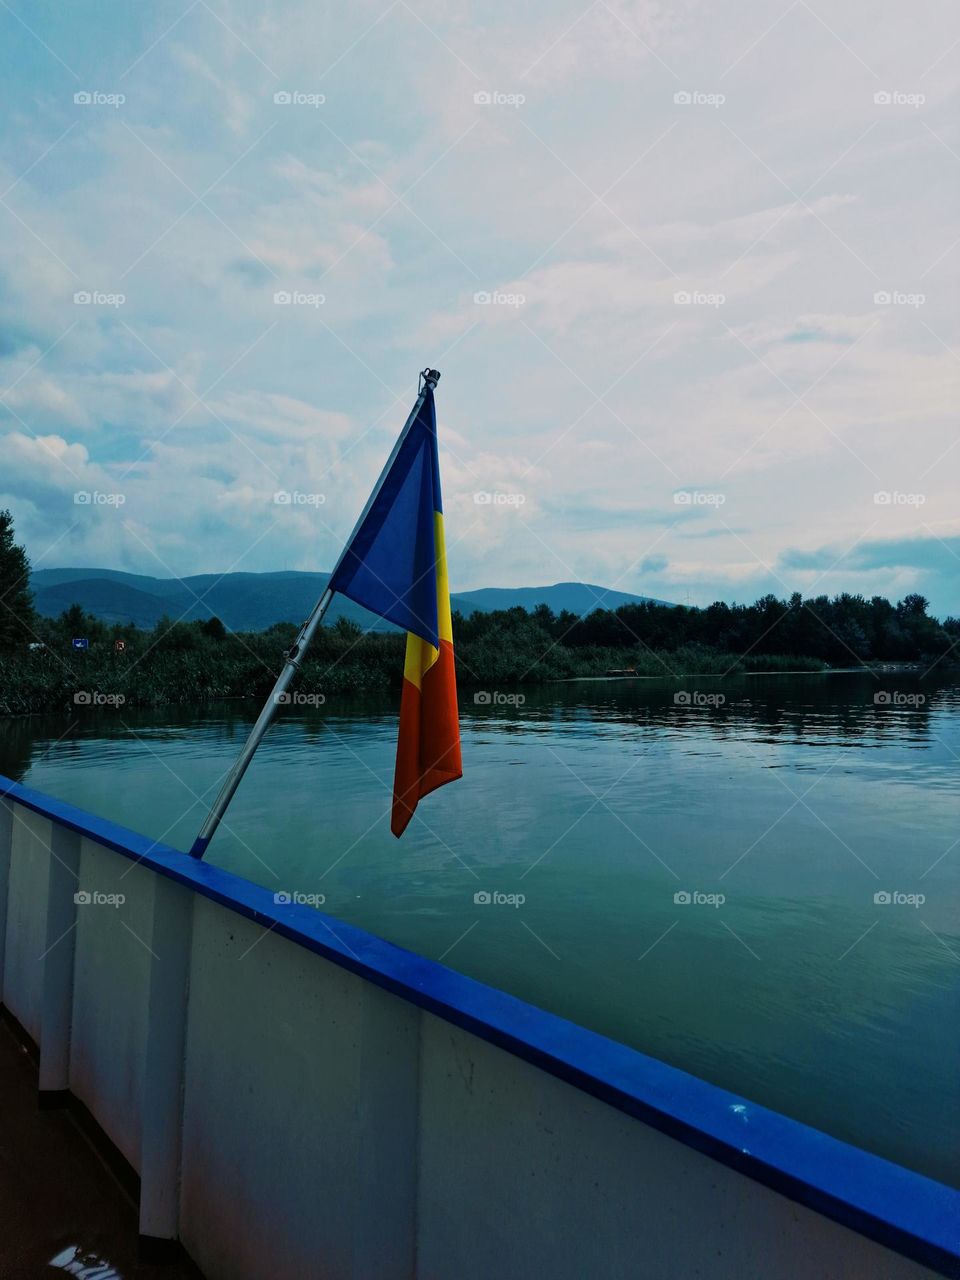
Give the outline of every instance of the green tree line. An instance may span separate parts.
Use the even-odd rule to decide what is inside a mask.
[[[845,593],[832,597],[778,599],[771,594],[744,606],[719,602],[704,608],[637,603],[579,616],[542,606],[454,616],[454,639],[459,681],[463,686],[490,687],[606,674],[609,670],[633,670],[639,675],[672,677],[771,670],[812,670],[889,662],[945,665],[960,656],[960,619],[935,620],[924,597],[913,593],[897,603]],[[296,633],[296,625],[282,622],[262,632],[230,633],[217,617],[194,623],[162,618],[153,629],[103,623],[75,604],[54,620],[38,616],[32,608],[27,558],[15,542],[9,512],[0,512],[0,715],[68,709],[111,698],[129,706],[194,705],[231,697],[265,700]],[[404,637],[396,632],[366,632],[345,618],[320,629],[302,668],[297,687],[305,693],[331,693],[396,690],[402,681]],[[89,641],[86,649],[73,648],[75,637]]]

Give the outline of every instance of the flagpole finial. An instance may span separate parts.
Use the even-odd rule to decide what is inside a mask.
[[[422,382],[430,386],[431,390],[435,389],[441,375],[439,370],[427,368],[421,372],[420,377]]]

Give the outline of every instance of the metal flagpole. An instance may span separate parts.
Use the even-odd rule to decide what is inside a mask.
[[[205,821],[190,851],[193,857],[202,858],[255,752],[275,716],[281,695],[285,693],[299,669],[304,656],[332,600],[334,592],[327,587],[302,627],[293,646],[285,656],[285,663],[272,691],[236,761],[225,779],[220,792]],[[369,498],[362,511],[330,574],[331,581],[350,549],[353,541],[375,501],[408,433],[416,420],[423,404],[427,388],[434,389],[440,377],[439,370],[425,369],[421,375],[423,382],[416,401]]]

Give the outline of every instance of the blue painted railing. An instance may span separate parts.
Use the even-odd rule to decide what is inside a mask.
[[[960,1192],[745,1099],[406,950],[303,904],[276,904],[271,891],[158,842],[0,776],[0,795],[172,880],[439,1017],[466,1030],[779,1193],[945,1275],[960,1278]]]

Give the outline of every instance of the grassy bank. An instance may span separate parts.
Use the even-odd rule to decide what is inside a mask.
[[[856,668],[859,664],[916,663],[924,669],[936,664],[940,673],[960,655],[960,620],[930,618],[924,598],[910,595],[898,604],[849,596],[781,601],[769,596],[747,606],[712,605],[706,609],[645,604],[596,611],[582,619],[541,606],[530,612],[520,608],[453,618],[459,681],[463,689],[497,689],[633,670],[637,675],[678,680],[688,676]],[[190,623],[161,620],[152,631],[99,622],[74,605],[56,620],[32,618],[27,632],[35,640],[0,650],[0,715],[66,710],[108,698],[134,708],[201,704],[224,699],[265,700],[298,629],[285,622],[263,632],[229,633],[216,618]],[[344,619],[320,630],[300,675],[298,690],[308,694],[399,690],[402,678],[405,637],[396,632],[365,632]],[[76,636],[89,642],[85,649],[72,646]]]
[[[152,632],[126,638],[124,650],[117,652],[111,640],[77,652],[67,644],[0,657],[0,716],[70,710],[108,698],[125,706],[152,708],[173,704],[196,705],[226,699],[249,699],[260,703],[268,696],[296,629],[283,627],[269,632],[226,636],[219,641],[202,635],[179,645],[168,640],[151,643]],[[672,678],[692,674],[730,674],[742,671],[820,669],[826,664],[794,655],[764,655],[742,658],[691,644],[663,652],[645,651],[625,655],[623,649],[591,645],[574,649],[546,642],[538,652],[512,645],[466,640],[456,645],[459,684],[464,688],[499,688],[605,674],[611,669],[634,668],[638,675]],[[295,687],[305,693],[335,694],[369,691],[398,691],[402,680],[404,640],[399,634],[359,634],[344,626],[320,631]]]

